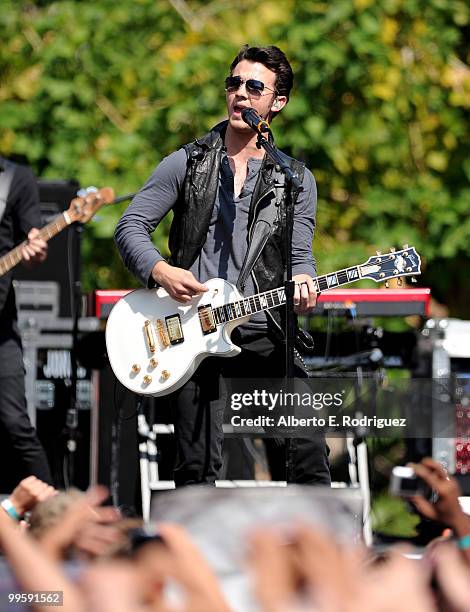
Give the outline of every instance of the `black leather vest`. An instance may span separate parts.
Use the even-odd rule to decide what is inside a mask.
[[[170,230],[169,241],[170,256],[169,263],[182,268],[189,269],[197,258],[204,244],[207,235],[218,188],[220,164],[224,145],[224,137],[227,120],[216,126],[205,136],[185,146],[188,158],[187,170],[183,189],[178,200],[173,209],[174,216]],[[274,186],[276,182],[284,182],[283,175],[277,170],[271,160],[265,155],[252,196],[249,213],[247,243],[251,236],[251,231],[261,208],[268,205],[278,206],[278,213],[272,231],[253,268],[252,275],[257,291],[266,291],[283,285],[285,268],[284,235],[286,227],[285,191]],[[284,340],[285,308],[267,311],[268,326],[277,340]],[[305,166],[301,162],[285,156],[291,166],[302,182]]]

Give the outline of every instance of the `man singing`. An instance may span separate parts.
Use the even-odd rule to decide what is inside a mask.
[[[293,71],[284,53],[277,47],[252,47],[244,46],[233,60],[225,85],[228,119],[217,125],[206,135],[171,154],[160,163],[120,220],[115,235],[117,245],[126,266],[149,288],[160,285],[177,301],[185,303],[207,290],[203,282],[218,276],[236,285],[246,255],[251,230],[262,209],[267,206],[277,206],[277,217],[270,235],[254,265],[245,285],[245,296],[283,286],[285,271],[284,243],[285,223],[285,192],[274,185],[282,177],[263,150],[256,147],[257,135],[242,119],[242,109],[251,107],[268,122],[287,105],[293,82]],[[177,486],[202,483],[211,484],[219,477],[222,461],[224,403],[219,396],[219,378],[283,377],[285,373],[284,321],[285,308],[254,314],[248,323],[237,328],[231,338],[243,351],[231,359],[210,356],[204,360],[190,381],[168,397],[173,412],[177,449],[174,477]],[[313,176],[301,163],[285,156],[302,182],[303,189],[296,200],[292,241],[293,279],[296,283],[294,302],[297,313],[304,313],[316,305],[316,295],[312,278],[316,272],[311,249],[315,222],[316,188]],[[326,447],[323,438],[296,439],[294,477],[296,482],[329,484],[330,478]],[[174,214],[169,240],[170,256],[168,263],[152,244],[150,235],[170,209]],[[284,461],[274,461],[271,470],[273,479],[285,479]],[[279,458],[281,446],[270,439],[267,454]]]

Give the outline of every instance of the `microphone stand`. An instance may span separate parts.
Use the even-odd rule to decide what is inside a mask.
[[[79,223],[74,223],[70,231],[74,231],[75,235],[75,239],[73,243],[72,262],[72,267],[74,276],[73,280],[72,303],[72,336],[71,359],[71,374],[69,404],[66,411],[65,433],[66,437],[66,470],[64,470],[64,485],[68,487],[75,484],[75,465],[77,449],[78,429],[78,424],[77,385],[78,381],[77,370],[78,370],[77,357],[78,334],[79,328],[79,320],[81,313],[81,301],[82,297],[81,284],[81,242],[83,230],[83,224]]]
[[[285,177],[285,184],[286,228],[285,237],[286,279],[284,283],[286,300],[286,343],[285,347],[286,365],[286,389],[289,393],[293,385],[294,373],[294,351],[295,335],[294,296],[295,284],[292,278],[292,237],[294,214],[294,206],[299,193],[303,190],[300,180],[283,158],[273,143],[263,135],[261,130],[266,128],[259,128],[258,133],[257,147],[265,150],[268,156],[278,167]],[[285,441],[286,465],[286,477],[287,483],[293,483],[295,479],[294,469],[296,444],[294,439],[287,437]]]
[[[70,231],[75,231],[75,240],[73,244],[72,261],[73,270],[72,313],[72,336],[71,359],[71,372],[69,404],[67,408],[64,433],[66,438],[65,453],[66,460],[64,472],[64,485],[68,487],[75,484],[75,470],[78,436],[79,415],[77,397],[78,371],[77,353],[79,329],[79,321],[82,309],[81,259],[81,245],[84,226],[79,221],[71,225]],[[137,192],[115,198],[112,203],[120,203],[133,198]],[[84,196],[88,193],[93,193],[97,188],[90,187],[79,191],[77,195]]]

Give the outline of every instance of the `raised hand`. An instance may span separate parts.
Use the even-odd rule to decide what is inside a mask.
[[[163,544],[146,544],[139,551],[137,558],[142,571],[151,572],[154,582],[164,583],[169,579],[176,582],[183,589],[185,602],[183,609],[187,612],[229,612],[230,609],[222,593],[218,580],[203,556],[199,551],[184,528],[176,524],[162,523],[158,525],[158,531],[162,538]]]
[[[449,477],[447,473],[440,463],[430,458],[424,458],[420,463],[412,465],[416,475],[426,482],[437,494],[437,501],[431,502],[419,495],[412,497],[411,500],[421,514],[430,519],[444,523],[455,530],[463,523],[467,527],[470,533],[470,519],[464,514],[459,502],[460,488],[456,479]]]
[[[57,490],[53,487],[34,476],[29,476],[21,481],[13,491],[9,497],[10,500],[17,512],[20,516],[34,507],[38,503],[52,496],[57,494]]]

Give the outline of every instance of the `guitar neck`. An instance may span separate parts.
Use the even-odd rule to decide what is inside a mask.
[[[286,303],[285,288],[282,287],[253,295],[238,301],[232,302],[213,309],[215,320],[217,324],[221,324],[238,319],[281,306]],[[313,278],[314,285],[317,293],[336,287],[358,281],[361,277],[359,266],[354,266],[342,270]]]
[[[72,221],[67,211],[65,211],[59,215],[52,221],[42,228],[39,232],[38,237],[46,241],[47,241],[56,235],[66,227],[72,223]],[[23,258],[22,253],[23,248],[28,244],[27,239],[13,249],[8,253],[0,258],[0,276],[4,275],[21,262]]]

